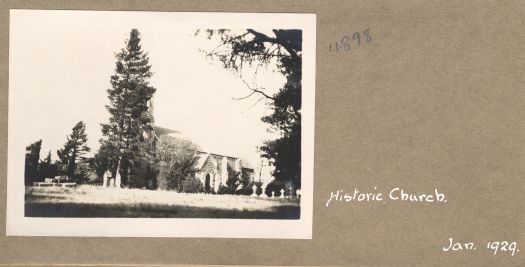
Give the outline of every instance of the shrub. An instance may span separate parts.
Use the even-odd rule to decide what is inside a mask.
[[[280,196],[281,193],[280,192],[281,189],[284,189],[284,184],[274,179],[268,184],[266,188],[265,193],[267,196],[271,197],[272,194],[270,193],[273,191],[275,192],[275,196]]]
[[[225,185],[220,185],[218,190],[217,193],[218,194],[235,194],[235,189],[236,188]]]
[[[262,190],[262,182],[258,182],[254,183],[257,185],[256,193],[257,195],[261,195],[263,193]]]
[[[181,192],[190,193],[197,193],[204,192],[204,187],[200,180],[193,178],[189,178],[181,182],[181,187],[179,191]]]
[[[93,181],[97,179],[97,175],[92,170],[88,164],[84,162],[83,162],[76,164],[74,173],[73,177],[69,177],[69,179],[78,184],[88,183]]]
[[[262,183],[260,182],[251,182],[249,183],[241,189],[237,191],[237,194],[245,195],[249,195],[253,194],[253,185],[256,185],[256,194],[258,195],[262,194],[262,187],[261,189]]]

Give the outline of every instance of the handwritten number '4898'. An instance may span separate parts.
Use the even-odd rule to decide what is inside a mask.
[[[354,32],[351,36],[347,35],[343,36],[340,41],[338,41],[330,43],[329,50],[330,52],[349,51],[350,51],[351,47],[351,43],[353,43],[357,48],[361,46],[362,42],[366,43],[367,44],[371,42],[372,40],[369,29],[367,29],[363,31],[362,36],[360,32]]]

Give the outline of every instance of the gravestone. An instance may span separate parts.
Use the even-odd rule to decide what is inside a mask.
[[[266,184],[262,184],[261,187],[262,191],[261,195],[258,196],[262,197],[268,197],[268,195],[266,193]]]

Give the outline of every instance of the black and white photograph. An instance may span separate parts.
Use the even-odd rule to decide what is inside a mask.
[[[304,14],[144,12],[124,11],[10,10],[9,136],[8,205],[7,235],[249,237],[272,238],[311,238],[312,215],[315,58],[315,15]]]

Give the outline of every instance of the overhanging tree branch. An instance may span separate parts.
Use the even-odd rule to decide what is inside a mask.
[[[272,96],[270,96],[264,92],[259,89],[265,89],[263,88],[254,88],[250,87],[250,86],[246,81],[242,80],[245,85],[246,85],[248,89],[253,91],[252,94],[257,93],[261,94],[262,95],[268,99],[270,99],[274,101],[278,101]]]
[[[251,33],[255,38],[251,41],[247,43],[254,42],[258,42],[256,41],[263,42],[267,42],[280,45],[286,49],[292,58],[297,59],[298,57],[297,53],[289,44],[282,41],[278,39],[270,37],[269,36],[251,29],[247,29],[247,32]]]

